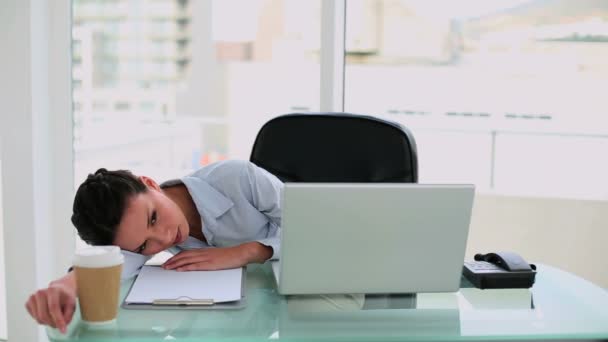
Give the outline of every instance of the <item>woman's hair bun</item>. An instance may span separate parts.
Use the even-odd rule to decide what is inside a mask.
[[[102,181],[104,176],[108,173],[108,170],[104,168],[100,168],[93,174],[89,174],[87,178],[87,181]]]
[[[108,170],[104,168],[102,168],[98,169],[95,173],[95,175],[102,175],[102,176],[108,173]]]

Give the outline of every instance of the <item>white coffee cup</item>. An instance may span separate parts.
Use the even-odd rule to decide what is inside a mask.
[[[73,264],[77,285],[77,289],[81,315],[83,321],[92,325],[101,325],[114,322],[116,318],[119,304],[120,280],[124,258],[120,251],[120,248],[115,246],[94,246],[81,249],[76,251]]]

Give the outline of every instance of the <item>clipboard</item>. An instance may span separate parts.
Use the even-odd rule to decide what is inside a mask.
[[[205,288],[200,289],[201,294],[196,296],[178,296],[175,298],[156,298],[150,301],[141,302],[133,301],[127,301],[136,284],[138,281],[139,275],[135,278],[122,302],[121,307],[125,309],[148,310],[189,310],[240,309],[244,308],[246,305],[245,291],[246,287],[246,267],[240,267],[241,273],[240,294],[239,299],[225,302],[215,302],[213,298],[191,298],[194,297],[206,297],[204,294]],[[163,286],[171,287],[179,289],[183,282],[179,277],[172,279],[174,277],[162,277]],[[219,271],[194,271],[186,272],[166,271],[169,272],[175,272],[178,274],[186,274],[191,278],[197,278],[197,274],[208,276],[212,272],[221,272]],[[149,267],[156,268],[160,268],[160,266],[145,265],[142,269]],[[161,270],[158,269],[154,270],[148,270],[158,272]],[[145,277],[139,281],[146,281]],[[160,295],[158,297],[168,297]]]

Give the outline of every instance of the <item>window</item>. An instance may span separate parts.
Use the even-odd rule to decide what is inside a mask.
[[[495,2],[468,0],[447,3],[416,0],[348,0],[346,19],[345,111],[379,115],[410,127],[418,141],[421,182],[474,182],[478,189],[502,193],[593,198],[606,198],[607,178],[597,156],[608,153],[608,131],[605,118],[608,107],[602,90],[608,76],[608,6],[592,1],[528,1],[516,0]],[[587,170],[592,165],[597,172]]]
[[[602,170],[595,156],[604,153],[608,134],[603,123],[608,104],[601,99],[608,70],[608,7],[593,1],[572,2],[515,0],[496,2],[464,0],[448,4],[417,0],[347,0],[346,17],[344,111],[374,115],[400,122],[412,130],[418,142],[420,182],[473,182],[482,191],[548,196],[603,197],[606,181],[600,171],[584,174],[584,167],[570,169],[570,178],[557,165],[568,160]],[[272,117],[289,112],[319,110],[321,1],[273,0],[228,0],[204,1],[154,0],[150,8],[145,0],[114,0],[109,7],[106,1],[74,0],[74,54],[79,56],[74,71],[74,101],[83,104],[75,119],[79,124],[76,146],[76,183],[98,167],[138,167],[134,171],[162,178],[180,175],[213,161],[226,158],[247,159],[255,136],[261,125]],[[107,101],[110,110],[100,110],[91,101]],[[111,130],[117,138],[107,142],[106,130]],[[588,153],[575,153],[571,146],[588,149]],[[559,151],[577,154],[573,157],[562,155]]]
[[[274,0],[226,0],[204,1],[162,0],[114,0],[109,6],[107,1],[73,0],[73,34],[75,52],[79,57],[78,67],[74,69],[73,82],[79,85],[73,100],[81,105],[75,113],[76,130],[75,149],[75,181],[77,185],[90,173],[100,167],[130,169],[136,173],[151,176],[161,181],[182,175],[207,163],[226,158],[247,159],[256,133],[264,122],[277,115],[301,109],[318,110],[320,1]]]

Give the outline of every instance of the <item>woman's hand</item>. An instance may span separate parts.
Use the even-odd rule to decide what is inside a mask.
[[[199,249],[184,251],[172,257],[165,262],[162,267],[169,270],[185,271],[202,270],[215,270],[235,268],[244,266],[251,262],[262,262],[268,259],[272,256],[272,248],[261,244],[257,242],[251,242],[232,247]]]
[[[39,324],[48,325],[59,330],[65,334],[67,326],[72,319],[76,304],[76,289],[72,273],[58,281],[51,283],[48,288],[42,289],[31,295],[25,305],[28,312]]]

